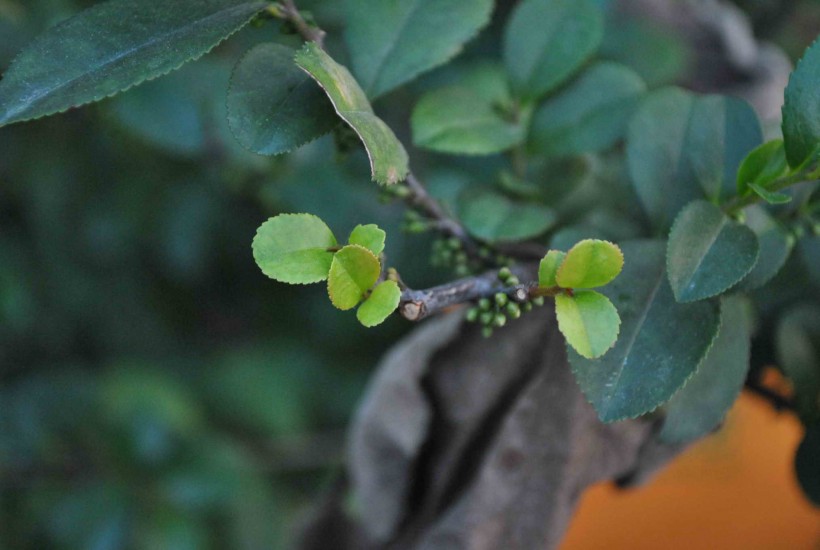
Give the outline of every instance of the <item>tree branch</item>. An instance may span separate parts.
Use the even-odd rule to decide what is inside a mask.
[[[400,314],[408,320],[413,321],[418,321],[456,305],[477,300],[483,298],[492,298],[495,294],[504,293],[514,302],[522,303],[537,295],[534,291],[537,287],[537,265],[523,264],[511,268],[512,273],[519,279],[527,282],[511,286],[506,286],[498,279],[498,271],[490,271],[478,276],[464,278],[431,288],[420,290],[405,289],[402,293],[399,309]]]
[[[324,40],[327,33],[320,28],[307,23],[293,0],[284,0],[277,6],[279,15],[291,23],[305,40],[315,42],[320,48],[324,49]]]
[[[430,196],[425,187],[411,171],[407,177],[405,182],[410,193],[405,199],[407,203],[417,208],[430,219],[436,222],[436,229],[449,236],[457,238],[462,243],[464,250],[471,259],[476,260],[483,264],[487,262],[479,255],[479,246],[469,235],[464,227],[446,213],[437,200]]]

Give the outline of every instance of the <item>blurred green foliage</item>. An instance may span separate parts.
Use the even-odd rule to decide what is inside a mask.
[[[419,250],[429,250],[424,237],[401,235],[401,207],[381,205],[362,150],[344,153],[329,135],[287,157],[263,158],[241,150],[226,125],[225,100],[231,70],[242,54],[258,43],[274,40],[296,48],[301,40],[280,34],[277,22],[247,28],[206,58],[115,98],[59,116],[0,129],[0,548],[166,549],[286,547],[322,486],[339,470],[344,449],[344,428],[378,358],[409,326],[396,318],[375,329],[364,330],[353,316],[331,309],[322,288],[273,285],[254,264],[249,245],[260,222],[280,212],[312,212],[344,236],[358,223],[376,223],[388,232],[387,257],[415,287],[441,281],[445,275],[419,260]],[[508,194],[556,204],[564,229],[551,235],[553,246],[587,237],[627,238],[638,232],[636,218],[623,206],[635,200],[623,182],[622,158],[590,157],[545,162],[538,184],[505,179]],[[604,57],[626,64],[655,86],[680,79],[687,53],[679,42],[642,24],[623,26],[608,22]],[[385,97],[376,107],[404,143],[410,143],[408,123],[412,97],[457,80],[474,64],[475,53],[499,57],[500,30],[510,3],[499,3],[499,15],[459,61]],[[96,2],[89,0],[0,0],[0,70],[43,29]],[[468,182],[482,190],[506,165],[497,157],[454,159],[411,151],[417,170],[426,174],[430,189],[452,211]],[[801,298],[788,290],[817,263],[814,251],[797,254],[760,299],[763,315]],[[331,46],[341,41],[341,2],[299,1],[323,24]],[[580,207],[607,186],[607,211],[589,212]],[[768,339],[760,345],[762,362],[773,355]]]

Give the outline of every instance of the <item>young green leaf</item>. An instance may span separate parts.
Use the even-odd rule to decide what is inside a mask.
[[[519,203],[511,201],[502,195],[487,190],[479,193],[467,192],[459,198],[459,217],[469,232],[476,237],[489,242],[522,240],[542,234],[556,222],[555,212],[547,207],[530,203]]]
[[[254,259],[265,275],[280,282],[295,284],[304,284],[318,282],[326,279],[334,256],[328,249],[336,246],[337,242],[332,232],[322,220],[310,214],[283,214],[271,218],[261,225],[257,232],[252,245]]]
[[[589,360],[570,350],[569,357],[573,372],[582,390],[597,411],[601,421],[610,422],[635,417],[651,411],[671,398],[694,372],[711,345],[718,329],[719,309],[715,301],[703,301],[682,305],[675,301],[664,270],[664,244],[659,241],[631,241],[622,244],[625,261],[623,274],[601,290],[613,303],[621,318],[619,339],[611,351],[598,360]]]
[[[328,293],[334,306],[342,310],[348,310],[353,308],[361,301],[365,294],[376,282],[381,270],[379,259],[369,250],[359,245],[347,245],[334,254],[328,277]]]
[[[357,311],[357,318],[364,327],[372,327],[381,324],[391,313],[397,309],[401,298],[401,291],[395,281],[387,280],[378,285]]]
[[[393,184],[404,180],[408,172],[408,156],[404,148],[390,128],[381,119],[376,116],[367,98],[359,85],[347,69],[336,62],[315,43],[309,41],[295,56],[296,63],[318,82],[330,99],[337,113],[357,134],[362,141],[369,157],[373,179],[381,184]]]
[[[627,158],[631,179],[644,209],[655,227],[664,231],[669,227],[682,207],[691,201],[707,196],[716,199],[734,194],[737,169],[744,156],[761,142],[759,123],[753,111],[740,100],[715,96],[697,97],[690,93],[676,88],[668,88],[650,94],[642,104],[629,124],[627,142]]]
[[[541,261],[539,265],[539,287],[548,288],[559,286],[556,280],[556,275],[561,265],[566,257],[566,253],[558,250],[550,250]]]
[[[765,189],[768,184],[787,173],[788,167],[785,154],[784,143],[782,139],[777,139],[765,143],[751,151],[743,161],[738,169],[736,181],[738,195],[745,196],[749,194],[749,184],[756,184]]]
[[[795,458],[795,468],[798,481],[805,494],[815,505],[820,506],[820,468],[817,467],[820,462],[820,424],[815,423],[806,427],[806,431],[804,437],[797,450]]]
[[[386,232],[374,224],[357,225],[350,234],[348,241],[349,244],[359,245],[369,250],[377,256],[384,250],[386,237]]]
[[[785,145],[786,156],[791,167],[796,168],[800,166],[813,155],[817,154],[820,143],[820,102],[817,91],[820,87],[820,40],[817,40],[808,48],[792,73],[785,94],[782,127]]]
[[[673,225],[668,242],[667,263],[670,284],[678,302],[691,302],[717,295],[733,286],[751,271],[758,259],[759,247],[755,234],[747,227],[731,220],[716,206],[706,201],[694,201],[683,209]]]
[[[473,155],[485,155],[497,153],[507,150],[522,142],[525,136],[525,129],[519,122],[505,119],[492,101],[463,86],[453,86],[433,91],[424,95],[414,109],[411,120],[414,145],[443,153]]]
[[[245,25],[257,13],[266,7],[266,2],[239,0],[178,0],[171,2],[152,0],[110,0],[98,4],[54,27],[37,39],[17,57],[0,82],[0,125],[42,117],[101,99],[176,69],[186,62],[198,58]]]
[[[611,62],[601,62],[585,71],[563,91],[543,104],[535,114],[532,126],[532,147],[535,152],[544,155],[555,156],[597,152],[607,149],[624,136],[628,122],[638,105],[640,96],[645,93],[646,86],[639,76],[630,69]]]
[[[578,243],[569,250],[555,277],[558,285],[564,288],[593,288],[605,285],[617,277],[624,265],[624,257],[620,249],[612,243],[600,240],[588,239]]]
[[[332,130],[338,120],[331,104],[320,87],[293,62],[294,50],[278,44],[267,43],[258,45],[249,51],[240,61],[234,70],[227,98],[228,120],[232,132],[241,145],[253,152],[265,155],[274,155],[290,151]]]
[[[759,258],[751,272],[739,283],[739,288],[746,290],[752,290],[763,286],[777,274],[786,262],[794,246],[795,238],[775,220],[762,206],[754,205],[745,210],[747,226],[756,234],[760,249]]]
[[[777,205],[790,203],[793,198],[789,195],[784,193],[769,191],[760,185],[755,183],[749,183],[747,187],[769,204]]]
[[[594,54],[602,40],[604,23],[602,11],[588,0],[525,0],[516,7],[505,29],[503,49],[504,61],[516,92],[526,99],[536,99],[559,86],[571,76]]]
[[[609,299],[598,292],[587,290],[576,292],[573,297],[561,293],[555,297],[556,314],[560,330],[566,339],[568,344],[580,355],[589,359],[598,358],[608,351],[617,341],[620,323],[618,312]]]
[[[739,395],[744,383],[749,368],[751,323],[750,312],[751,303],[737,295],[722,298],[720,327],[717,338],[693,377],[683,388],[674,395],[668,404],[667,413],[660,436],[663,441],[674,444],[694,440],[706,435],[716,428]]]
[[[346,4],[347,29],[345,37],[351,52],[353,70],[370,98],[376,98],[427,71],[447,61],[460,52],[464,44],[488,23],[493,6],[492,0],[422,0],[388,1],[348,0]]]

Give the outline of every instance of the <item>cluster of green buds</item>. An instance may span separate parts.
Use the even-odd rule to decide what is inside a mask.
[[[463,244],[460,239],[453,237],[447,238],[439,238],[434,241],[432,245],[431,260],[432,265],[438,267],[451,268],[457,276],[464,277],[469,275],[474,272],[475,266],[464,249]]]
[[[518,319],[522,313],[531,311],[534,306],[543,306],[546,300],[541,296],[519,302],[511,299],[507,291],[499,291],[490,298],[486,297],[479,299],[474,307],[469,308],[466,314],[466,321],[473,323],[479,323],[483,325],[482,334],[485,338],[491,337],[495,329],[504,327],[509,319]],[[502,284],[511,289],[520,285],[520,280],[512,273],[508,267],[504,267],[499,270],[498,277]]]
[[[430,220],[417,211],[412,209],[405,210],[403,222],[402,230],[408,233],[417,234],[425,232],[431,229],[433,225]]]

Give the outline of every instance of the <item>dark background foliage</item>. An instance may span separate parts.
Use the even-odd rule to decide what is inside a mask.
[[[409,326],[397,319],[367,331],[351,316],[330,308],[321,289],[277,286],[260,274],[250,254],[250,242],[260,222],[276,213],[309,211],[320,216],[342,236],[358,223],[376,223],[388,231],[388,257],[418,287],[442,280],[446,274],[426,265],[427,237],[401,235],[401,208],[379,204],[361,151],[339,152],[330,135],[286,158],[265,159],[240,150],[225,125],[224,100],[232,65],[251,45],[280,36],[273,22],[247,29],[206,58],[113,99],[63,115],[0,130],[0,548],[274,548],[285,545],[317,493],[339,471],[344,450],[344,428],[378,358]],[[94,2],[74,0],[0,0],[0,69],[7,67],[14,54],[44,29]],[[742,0],[760,35],[778,42],[793,56],[799,55],[820,19],[817,3]],[[686,74],[684,43],[670,39],[657,48],[643,48],[611,32],[610,55],[634,66],[651,84],[680,81]],[[434,189],[442,195],[494,167],[494,158],[459,163],[414,152]],[[426,76],[409,91],[396,91],[379,104],[379,112],[406,138],[411,93],[456,77],[461,62]],[[339,41],[340,2],[302,2]],[[497,47],[498,22],[471,45],[466,57]]]

